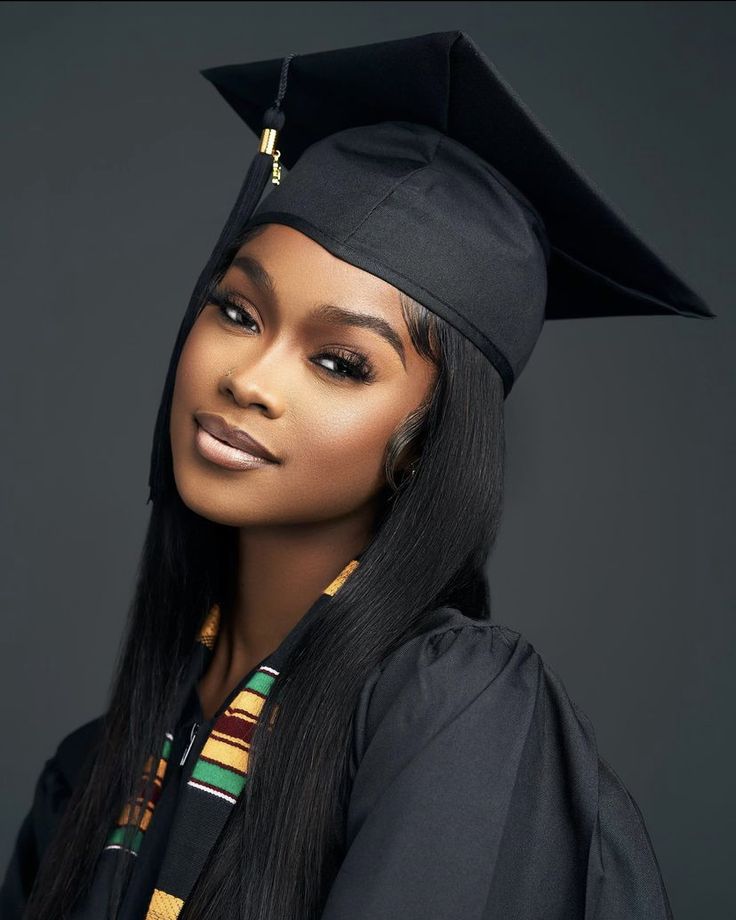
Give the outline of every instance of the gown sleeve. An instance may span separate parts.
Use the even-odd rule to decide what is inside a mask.
[[[561,681],[520,633],[499,624],[480,624],[463,617],[464,625],[430,631],[405,643],[372,672],[361,692],[355,715],[351,763],[352,784],[346,815],[346,844],[343,858],[325,903],[322,920],[523,920],[671,920],[670,907],[651,843],[636,803],[608,765],[599,758],[591,722],[569,698]]]
[[[37,778],[30,808],[23,819],[16,836],[14,847],[7,865],[0,890],[0,920],[21,920],[42,857],[54,834],[81,770],[86,755],[99,732],[101,717],[83,725],[65,737],[59,744],[54,755],[45,762]]]

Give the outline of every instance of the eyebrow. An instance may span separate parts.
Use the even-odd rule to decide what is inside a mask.
[[[364,328],[374,332],[384,338],[398,354],[406,370],[405,350],[401,338],[392,326],[385,320],[372,314],[353,311],[340,306],[328,303],[320,303],[308,313],[310,319],[331,324]],[[233,259],[232,265],[242,270],[260,290],[270,296],[275,296],[275,285],[272,277],[258,260],[246,254],[240,254]]]

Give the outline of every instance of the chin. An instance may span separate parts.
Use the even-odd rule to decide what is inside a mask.
[[[177,489],[184,504],[193,512],[203,518],[217,524],[236,527],[240,527],[257,522],[250,519],[237,504],[223,495],[219,500],[214,490],[191,490],[183,489],[177,484]]]
[[[278,509],[273,504],[273,490],[258,489],[254,491],[247,487],[248,475],[215,468],[212,473],[194,468],[189,463],[175,464],[174,475],[177,491],[182,501],[191,511],[212,522],[232,527],[263,526],[283,523],[279,516],[282,504],[282,497],[277,498]]]

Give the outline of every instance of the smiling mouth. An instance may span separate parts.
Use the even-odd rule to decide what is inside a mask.
[[[244,450],[232,446],[220,440],[208,432],[197,422],[197,429],[195,437],[195,441],[198,452],[206,459],[224,468],[236,470],[242,470],[273,466],[278,465],[271,461],[251,454]]]

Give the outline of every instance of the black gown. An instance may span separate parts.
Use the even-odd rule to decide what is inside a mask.
[[[427,630],[393,652],[368,676],[356,707],[351,752],[352,783],[346,818],[346,851],[323,911],[322,920],[672,920],[672,914],[660,869],[640,810],[620,778],[599,754],[591,721],[568,696],[563,684],[524,636],[506,625],[476,622],[453,607],[434,611]],[[80,765],[101,724],[101,716],[66,736],[40,772],[30,810],[20,828],[0,893],[0,920],[20,920],[40,860],[79,775]],[[190,740],[192,723],[203,719],[197,693],[191,693],[177,725],[163,791],[145,836],[121,916],[126,920],[144,920],[186,781],[197,753],[195,743],[182,768],[178,763]],[[103,917],[96,906],[86,905],[79,918]],[[300,625],[286,638],[295,641]]]

